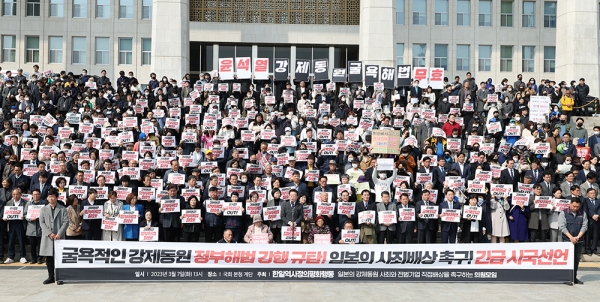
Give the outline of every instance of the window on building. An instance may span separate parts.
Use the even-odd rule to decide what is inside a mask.
[[[335,47],[334,50],[334,61],[333,68],[346,68],[347,66],[347,48],[345,47]]]
[[[404,63],[404,45],[403,43],[400,43],[396,44],[396,64],[401,65],[405,64]]]
[[[152,0],[143,0],[142,7],[142,19],[147,20],[153,19],[152,18]]]
[[[447,71],[447,67],[448,45],[444,44],[437,44],[435,45],[434,54],[434,67],[439,68],[443,68]]]
[[[201,49],[201,71],[210,71],[214,69],[213,66],[213,57],[214,53],[213,49],[213,45],[202,44]]]
[[[63,59],[63,37],[49,37],[49,63],[61,63],[63,62],[62,57]]]
[[[73,17],[76,18],[87,18],[87,0],[73,0]]]
[[[396,24],[403,25],[405,24],[405,13],[404,9],[405,5],[405,0],[396,0]]]
[[[523,5],[522,27],[526,27],[531,28],[535,27],[535,2],[531,1],[526,1],[522,3],[524,4]]]
[[[413,67],[425,67],[426,61],[426,44],[413,44],[413,49],[412,53],[413,57],[413,61],[412,63]]]
[[[96,0],[96,18],[110,18],[110,0]]]
[[[72,54],[72,63],[75,64],[86,64],[86,37],[73,37]]]
[[[52,17],[63,17],[64,11],[64,0],[50,0],[49,11],[49,16]]]
[[[105,37],[99,37],[95,39],[96,50],[95,53],[95,63],[99,65],[108,65],[110,61],[109,58],[110,51],[109,38]]]
[[[457,51],[456,58],[457,56],[456,66],[456,70],[459,71],[469,71],[469,45],[457,45]]]
[[[5,16],[16,16],[17,8],[17,0],[3,0],[3,4],[2,15]]]
[[[500,61],[500,71],[503,72],[511,72],[513,71],[512,64],[513,50],[513,46],[501,46]]]
[[[2,62],[15,62],[16,58],[16,36],[7,35],[3,35],[2,38],[2,59],[1,57]]]
[[[522,72],[532,72],[534,71],[535,53],[535,47],[533,46],[523,46],[522,49]]]
[[[448,25],[448,0],[435,0],[435,25]]]
[[[457,25],[462,26],[469,26],[470,24],[470,0],[458,0],[457,5]]]
[[[547,46],[545,47],[544,48],[544,72],[555,72],[555,56],[556,48],[553,46]]]
[[[490,45],[480,45],[479,48],[479,57],[478,70],[481,71],[491,71],[491,62],[492,46]]]
[[[513,27],[513,2],[511,1],[504,1],[502,2],[501,3],[501,26],[504,27]]]
[[[132,38],[120,38],[119,41],[119,62],[118,64],[128,65],[132,64]]]
[[[29,36],[27,37],[26,38],[26,63],[39,63],[39,36]]]
[[[425,0],[414,0],[413,5],[413,25],[426,25],[427,13],[427,1]]]
[[[27,0],[26,9],[26,16],[40,16],[40,0]]]
[[[479,26],[491,26],[492,24],[492,1],[490,0],[480,0],[479,3]]]
[[[549,28],[556,28],[556,22],[557,6],[557,2],[544,1],[544,27]]]
[[[132,19],[133,17],[133,0],[119,0],[119,18],[122,19]]]
[[[149,38],[143,38],[142,41],[142,65],[151,65],[151,39]]]

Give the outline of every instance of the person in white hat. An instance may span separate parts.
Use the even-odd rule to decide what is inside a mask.
[[[247,232],[244,237],[244,241],[247,243],[252,244],[253,242],[253,235],[258,234],[268,234],[268,243],[271,243],[273,240],[273,235],[270,229],[267,225],[263,224],[263,221],[261,215],[254,215],[253,220],[253,224],[249,226]]]

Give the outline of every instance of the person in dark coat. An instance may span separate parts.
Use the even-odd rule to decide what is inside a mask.
[[[462,231],[461,234],[461,243],[481,243],[480,239],[487,234],[486,231],[487,231],[484,210],[485,212],[485,203],[479,206],[482,207],[482,218],[479,220],[470,219],[462,218],[460,223]],[[478,200],[477,195],[471,195],[469,198],[469,206],[478,206]]]
[[[530,216],[530,210],[528,206],[513,204],[511,199],[511,205],[510,209],[507,213],[509,227],[510,233],[510,239],[516,242],[525,242],[529,240],[528,230],[528,226],[527,222]]]

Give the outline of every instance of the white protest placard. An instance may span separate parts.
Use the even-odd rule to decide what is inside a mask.
[[[252,239],[251,243],[254,244],[268,244],[269,242],[269,240],[268,233],[255,233],[253,234],[252,235]]]
[[[536,209],[550,209],[550,211],[553,207],[553,204],[551,196],[535,196],[534,201],[534,205]]]
[[[101,229],[103,230],[112,231],[118,231],[119,229],[119,224],[117,218],[118,217],[113,217],[105,218],[107,217],[102,217]]]
[[[379,211],[378,214],[378,223],[381,224],[395,224],[397,221],[396,211]]]
[[[432,173],[417,173],[417,184],[424,184],[432,181]]]
[[[331,244],[331,234],[314,234],[314,244]]]
[[[392,158],[378,158],[377,161],[377,170],[380,171],[392,171],[394,168],[394,159]]]
[[[375,223],[375,218],[376,212],[371,210],[367,211],[363,211],[358,214],[358,218],[359,224],[371,223]]]
[[[321,203],[317,203],[316,214],[319,215],[334,215],[335,211],[335,206],[333,203],[329,202],[319,202]]]
[[[530,121],[537,123],[547,123],[548,114],[550,110],[550,106],[551,102],[550,97],[546,96],[540,96],[532,95],[528,104],[530,115]]]
[[[160,201],[161,207],[161,213],[169,213],[180,212],[180,200],[178,199],[163,199]]]
[[[226,216],[242,216],[243,210],[243,206],[241,202],[225,202],[223,206],[223,215]]]
[[[517,205],[528,206],[529,204],[529,199],[530,193],[513,193],[512,196],[512,204]]]
[[[41,211],[41,209],[45,206],[43,205],[29,205],[27,209],[27,211],[26,218],[32,220],[38,219],[40,215]]]
[[[338,202],[337,205],[338,203],[337,211],[338,215],[354,215],[355,211],[356,202]]]
[[[441,220],[441,221],[448,222],[452,222],[456,223],[460,222],[461,215],[461,210],[459,209],[442,209]]]
[[[482,207],[464,205],[463,210],[463,218],[467,219],[476,220],[481,220],[482,216]]]
[[[506,126],[505,129],[505,136],[520,136],[521,132],[521,130],[520,126]]]
[[[186,224],[187,223],[201,223],[202,218],[200,209],[186,209],[181,211],[182,213],[182,223]]]
[[[84,206],[84,214],[83,219],[102,219],[103,215],[103,205],[95,205],[93,206]]]
[[[398,211],[398,221],[415,221],[415,209],[413,208],[399,208]]]
[[[360,230],[358,229],[347,230],[343,229],[341,235],[341,239],[345,245],[346,244],[359,243],[360,235]]]
[[[120,224],[139,224],[139,216],[140,216],[138,211],[131,211],[121,210],[120,212],[119,210],[119,215],[117,221]]]
[[[438,217],[438,211],[439,207],[437,206],[428,206],[422,205],[421,207],[420,218],[425,219],[437,219]]]
[[[159,227],[144,227],[139,229],[139,241],[145,242],[152,241],[158,241],[159,233]]]
[[[281,206],[274,206],[272,207],[264,207],[263,210],[263,219],[266,221],[271,221],[280,220],[281,218]]]
[[[4,208],[3,219],[10,220],[22,220],[23,218],[23,206],[5,206]]]
[[[206,200],[205,202],[206,212],[209,213],[215,214],[222,213],[224,202],[223,200]]]
[[[286,241],[301,241],[301,228],[299,227],[282,226],[281,235],[281,240]]]
[[[565,210],[566,209],[570,208],[570,200],[568,199],[553,199],[554,208],[555,207],[556,207],[555,211],[557,212],[561,212]]]
[[[508,184],[491,184],[490,192],[492,196],[499,197],[510,197],[513,192],[513,186]]]
[[[185,183],[185,174],[177,173],[170,173],[167,179],[168,183],[179,185],[184,185]]]
[[[485,193],[485,182],[481,181],[468,181],[468,192],[471,193],[477,193],[481,194]]]

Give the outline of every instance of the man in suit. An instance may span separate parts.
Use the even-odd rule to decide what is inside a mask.
[[[441,237],[442,243],[456,243],[456,239],[459,222],[451,222],[441,221]],[[442,212],[444,208],[445,209],[456,209],[460,210],[460,204],[454,200],[454,190],[448,189],[445,195],[445,199],[440,205],[439,212],[441,217],[443,216]]]
[[[423,89],[419,87],[419,82],[420,81],[416,80],[413,82],[413,86],[410,89],[410,98],[416,98],[420,101],[422,98]]]
[[[289,198],[290,200],[281,204],[281,218],[283,225],[295,228],[295,227],[300,226],[302,220],[304,216],[303,211],[303,207],[298,200],[298,191],[292,188],[289,192]],[[285,243],[300,243],[295,241],[289,241]]]
[[[370,197],[371,195],[369,189],[364,189],[361,193],[362,201],[357,203],[355,213],[357,221],[360,213],[366,211],[372,211],[376,212],[377,208],[375,202],[370,201]],[[373,222],[369,222],[361,224],[360,231],[360,243],[372,244],[376,243],[375,234],[376,234],[375,225],[375,218]]]
[[[514,159],[511,158],[507,160],[507,168],[501,171],[500,178],[500,183],[505,184],[512,184],[513,186],[513,192],[518,192],[518,185],[520,177],[520,175],[519,171],[514,168]]]
[[[23,161],[23,164],[26,165],[36,165],[39,163],[38,158],[38,151],[34,149],[34,150],[29,151],[29,160],[27,160]]]
[[[415,206],[416,210],[417,219],[418,237],[418,243],[435,243],[437,230],[438,230],[437,219],[432,219],[422,218],[422,208],[426,206],[435,206],[436,203],[430,201],[430,194],[428,190],[423,190],[421,193],[422,200],[418,201]]]
[[[40,249],[40,256],[45,256],[48,274],[48,278],[42,283],[45,284],[55,283],[54,274],[54,241],[66,238],[66,232],[69,222],[68,216],[66,208],[58,203],[58,193],[56,189],[52,189],[48,195],[48,204],[41,209],[39,220],[40,226],[42,230]],[[57,284],[63,284],[60,280]]]
[[[571,171],[567,171],[565,174],[565,181],[560,184],[560,187],[562,192],[562,196],[565,198],[570,198],[571,196],[571,187],[574,185],[578,185],[578,182],[575,181],[574,173]]]
[[[471,172],[471,177],[475,177],[474,176],[476,172],[477,166],[482,166],[484,171],[489,171],[491,170],[489,164],[486,160],[486,154],[482,152],[479,152],[478,156],[478,160],[475,162],[470,164]]]
[[[86,240],[102,240],[101,219],[82,219],[82,228],[85,241]],[[96,200],[97,194],[96,190],[90,188],[88,191],[88,195],[86,200],[82,201],[81,205],[82,211],[80,212],[80,216],[84,216],[86,211],[85,206],[99,206],[103,207],[103,203]],[[49,196],[52,193],[48,193]]]
[[[6,148],[9,152],[12,155],[16,155],[20,160],[21,156],[21,147],[18,143],[18,136],[15,135],[10,137],[10,145]]]
[[[89,187],[90,185],[89,183],[85,182],[84,181],[84,172],[80,170],[81,171],[77,171],[77,172],[74,179],[72,181],[72,185],[79,186],[85,186]]]
[[[588,230],[585,235],[585,249],[587,254],[591,256],[592,253],[597,254],[597,249],[598,241],[600,233],[600,199],[597,199],[596,192],[593,188],[589,188],[586,193],[588,194],[583,203],[583,209],[584,215],[587,215],[588,225]]]
[[[25,191],[29,189],[31,180],[28,176],[24,175],[23,174],[23,168],[22,164],[16,164],[13,169],[14,174],[10,176],[10,179],[12,183],[12,185],[11,189],[19,188],[23,191]]]
[[[543,180],[543,171],[540,167],[540,163],[538,160],[534,160],[531,164],[531,170],[526,171],[525,173],[526,177],[527,175],[531,176],[532,180],[532,183],[536,184],[542,182]]]
[[[583,183],[586,181],[586,177],[589,172],[591,172],[590,167],[590,161],[588,160],[584,160],[582,164],[582,170],[579,171],[577,175],[576,179],[578,182]]]
[[[533,189],[534,195],[530,195],[529,202],[530,214],[530,218],[528,224],[529,234],[529,238],[531,242],[535,242],[537,236],[540,242],[546,242],[546,234],[549,229],[548,215],[549,209],[541,209],[535,207],[535,197],[541,196],[542,192],[542,186],[539,184],[534,184]]]
[[[580,186],[580,190],[582,193],[587,191],[589,188],[593,188],[596,192],[596,196],[598,196],[598,193],[600,189],[596,181],[597,176],[595,172],[589,172],[586,177],[586,182],[582,183]]]
[[[412,208],[414,214],[414,206],[408,204],[409,200],[409,194],[403,193],[400,198],[400,202],[396,206],[398,213],[398,223],[396,227],[396,244],[412,244],[413,240],[413,234],[417,232],[415,221],[400,221],[400,214],[404,209],[408,209]]]
[[[83,152],[87,152],[89,153],[97,151],[95,150],[97,149],[93,148],[93,143],[92,139],[88,138],[85,142],[85,147],[80,151]]]
[[[298,171],[294,171],[291,178],[292,182],[288,183],[285,187],[291,187],[297,191],[299,195],[304,195],[308,196],[309,192],[308,193],[308,188],[306,184],[300,181],[300,174]]]
[[[389,223],[384,223],[381,221],[379,221],[379,213],[385,211],[390,211],[397,212],[396,204],[390,202],[390,194],[386,190],[381,193],[382,202],[377,203],[377,223],[379,227],[378,240],[378,244],[384,244],[384,240],[388,244],[392,244],[394,236],[396,229],[396,221]]]
[[[41,182],[39,180],[39,175],[43,173],[45,173],[47,177],[46,181],[50,180],[52,177],[51,178],[51,173],[46,171],[46,163],[44,162],[38,162],[37,164],[38,172],[37,172],[31,176],[31,179],[29,191],[33,191],[34,187]],[[46,198],[41,198],[44,199]]]
[[[20,248],[20,263],[27,263],[26,256],[26,250],[25,248],[26,240],[25,223],[24,218],[16,220],[9,220],[2,212],[3,216],[3,220],[8,223],[9,230],[8,235],[9,242],[8,243],[8,257],[4,263],[9,264],[16,262],[14,260],[16,255],[15,250],[15,240],[17,240]],[[22,194],[20,189],[16,188],[12,190],[12,199],[6,203],[5,207],[19,207],[23,210],[26,204],[25,200],[21,199]]]
[[[434,188],[440,191],[440,193],[443,188],[445,179],[448,171],[447,171],[445,166],[446,160],[442,157],[441,156],[438,160],[438,166],[433,169],[433,174],[432,178],[434,186]]]
[[[451,166],[450,170],[457,170],[462,179],[466,181],[470,178],[471,172],[470,167],[465,163],[466,155],[463,153],[459,153],[457,156],[457,162],[453,163]]]
[[[431,159],[432,158],[424,156],[422,160],[422,164],[420,168],[418,169],[418,173],[433,173],[433,169],[430,164],[431,164]]]
[[[542,192],[541,196],[552,196],[552,190],[554,189],[555,185],[555,184],[551,182],[552,176],[550,172],[545,172],[543,177],[543,181],[539,183],[542,187]]]
[[[161,213],[162,219],[162,225],[164,233],[164,238],[166,242],[179,242],[180,233],[181,227],[180,212],[174,212],[172,213]],[[180,209],[185,209],[185,201],[183,197],[178,195],[178,186],[174,184],[168,185],[168,195],[167,199],[175,200],[179,200],[180,205]],[[161,208],[159,208],[159,212],[163,212]]]
[[[219,241],[222,237],[223,232],[224,228],[224,222],[223,217],[221,212],[217,213],[211,213],[206,210],[206,205],[211,201],[218,201],[218,188],[215,186],[211,186],[208,190],[209,198],[204,200],[204,218],[205,238],[206,242],[210,242],[213,243]]]
[[[571,142],[572,138],[571,139],[571,134],[567,132],[563,134],[563,141],[565,145],[564,151],[565,149],[566,151],[564,154],[564,156],[571,155],[572,159],[576,157],[576,149],[575,145]]]

